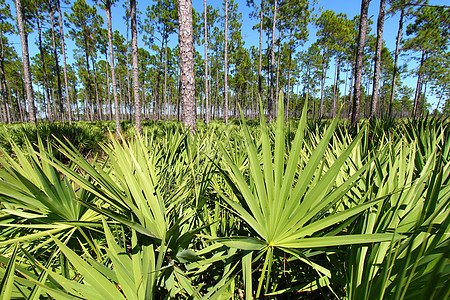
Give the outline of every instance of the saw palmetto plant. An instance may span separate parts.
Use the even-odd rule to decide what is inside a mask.
[[[192,136],[177,123],[147,123],[142,137],[118,137],[110,135],[96,153],[83,151],[75,142],[56,137],[51,144],[42,142],[37,136],[34,143],[24,138],[19,147],[12,136],[0,157],[0,291],[2,299],[156,299],[167,298],[190,299],[319,298],[356,299],[446,299],[449,295],[449,212],[450,196],[449,123],[445,120],[428,119],[419,124],[376,120],[368,124],[358,124],[358,131],[338,119],[312,124],[308,122],[306,104],[300,119],[285,123],[282,109],[278,109],[277,121],[268,124],[261,105],[260,121],[248,124],[244,118],[229,125],[213,122],[209,125],[199,124],[196,135]],[[277,104],[283,108],[283,96]]]

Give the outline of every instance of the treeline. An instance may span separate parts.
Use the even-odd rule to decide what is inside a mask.
[[[431,6],[425,1],[381,0],[377,25],[372,26],[367,16],[369,1],[363,0],[361,14],[352,19],[346,15],[328,10],[316,12],[308,0],[257,0],[245,1],[224,0],[221,9],[204,3],[204,11],[192,11],[194,50],[195,106],[197,114],[208,123],[210,119],[238,117],[239,105],[247,118],[257,117],[261,98],[269,119],[276,115],[278,93],[283,92],[287,103],[285,117],[297,117],[305,98],[309,97],[309,114],[311,118],[334,117],[342,105],[341,116],[354,118],[376,116],[417,117],[434,110],[448,114],[450,110],[450,66],[449,62],[450,8],[443,6]],[[183,115],[178,37],[178,3],[174,0],[155,0],[143,11],[137,11],[137,33],[144,46],[138,49],[138,68],[132,68],[132,34],[130,3],[126,1],[97,0],[91,5],[82,0],[66,3],[62,9],[59,0],[14,0],[15,10],[4,0],[0,0],[1,80],[1,121],[8,122],[41,120],[56,121],[87,120],[125,120],[135,118],[137,97],[143,119],[181,119]],[[396,49],[388,49],[383,42],[383,20],[389,16],[399,19]],[[253,32],[242,32],[243,17],[238,5],[249,5],[256,23]],[[36,42],[38,53],[30,58],[29,71],[22,59],[26,59],[28,42]],[[418,67],[413,69],[399,63],[399,58],[402,54],[418,61]],[[111,20],[111,8],[115,5],[123,8],[123,20]],[[13,36],[22,33],[22,53],[17,53],[12,44]],[[246,47],[245,35],[259,35],[259,45]],[[69,64],[66,52],[67,39],[72,40],[76,46]],[[415,76],[417,83],[415,90],[403,83],[406,76]],[[120,22],[125,22],[127,29],[125,36],[112,28]],[[317,36],[312,38],[306,28],[311,23],[317,28]],[[432,108],[427,101],[427,95],[433,95],[439,100]],[[31,32],[37,33],[37,41],[26,41]],[[132,72],[139,72],[137,85],[133,83]],[[306,49],[300,50],[309,39],[316,40]],[[332,83],[327,85],[327,79],[331,75]],[[110,21],[109,27],[104,17]]]

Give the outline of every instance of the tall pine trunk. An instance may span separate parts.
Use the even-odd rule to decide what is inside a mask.
[[[21,0],[15,0],[16,9],[17,13],[17,18],[19,30],[20,38],[21,38],[22,56],[24,75],[25,87],[27,99],[28,106],[28,110],[29,122],[36,125],[36,108],[35,108],[33,91],[31,75],[29,56],[27,35],[24,24],[22,8]]]
[[[353,105],[352,112],[351,123],[354,127],[358,122],[360,117],[361,89],[362,74],[363,68],[364,49],[367,27],[367,17],[369,4],[370,0],[362,0],[361,9],[359,29],[358,37],[357,42],[357,52],[355,62],[355,79]]]
[[[323,116],[323,110],[324,94],[324,90],[326,75],[328,67],[327,64],[325,56],[325,49],[323,49],[322,58],[322,65],[321,84],[321,94],[318,112],[318,117],[320,120]]]
[[[339,89],[340,73],[340,56],[338,52],[336,59],[335,79],[334,80],[333,100],[332,107],[332,117],[333,119],[336,115],[338,98]]]
[[[132,41],[132,54],[133,82],[134,96],[135,118],[135,125],[137,133],[141,135],[142,134],[141,121],[141,105],[140,96],[139,79],[138,56],[137,33],[136,8],[136,0],[130,0],[131,23]]]
[[[86,70],[87,76],[86,89],[87,93],[86,94],[86,105],[90,107],[88,108],[91,108],[91,102],[92,94],[91,87],[90,68],[89,57],[90,59],[87,40],[84,41],[85,45],[85,50]],[[90,109],[89,112],[89,114],[91,124],[94,120],[92,109]]]
[[[264,0],[261,0],[260,19],[259,39],[259,59],[258,78],[258,91],[260,99],[262,99],[262,42],[263,22],[263,14]]]
[[[224,116],[225,124],[228,124],[228,0],[225,0],[225,34],[224,65],[224,75],[225,73],[224,80],[225,80],[224,85],[224,112],[223,110]]]
[[[45,92],[47,100],[46,102],[44,98],[44,106],[46,106],[47,116],[48,120],[53,123],[53,116],[51,110],[50,96],[48,80],[47,81],[47,76],[45,60],[42,43],[42,39],[41,28],[40,24],[39,17],[36,18],[38,33],[38,39],[40,56],[41,60],[41,64],[43,75],[43,80]]]
[[[61,40],[61,44],[63,59],[64,78],[65,82],[65,91],[67,107],[66,107],[68,114],[68,116],[69,124],[72,125],[72,115],[70,101],[69,88],[67,72],[66,58],[65,49],[65,43],[63,26],[62,19],[62,15],[60,7],[60,3],[59,0],[56,0],[57,9],[58,11],[59,21]]]
[[[160,52],[160,56],[157,73],[156,78],[156,86],[154,112],[154,118],[155,120],[159,120],[160,116],[159,112],[160,108],[160,85],[161,79],[162,57],[162,49],[164,46],[164,40],[163,40],[161,45]]]
[[[273,17],[272,32],[271,58],[270,69],[270,94],[268,106],[269,120],[275,119],[276,117],[276,113],[274,113],[273,105],[274,101],[274,86],[275,82],[274,77],[275,55],[275,33],[276,29],[277,13],[277,4],[278,0],[275,0],[274,13]]]
[[[378,101],[378,89],[380,77],[381,63],[381,53],[383,41],[383,30],[384,26],[385,8],[385,0],[380,0],[380,7],[377,25],[377,33],[376,50],[375,59],[373,87],[372,96],[372,104],[371,109],[370,118],[372,118],[376,115],[377,111]]]
[[[102,120],[103,118],[103,111],[101,103],[99,99],[98,85],[97,80],[96,63],[93,56],[90,58],[92,59],[93,71],[94,83],[95,101],[96,101],[95,113],[97,120]]]
[[[181,80],[181,100],[183,103],[184,118],[183,119],[185,127],[190,130],[191,134],[195,134],[196,130],[196,112],[195,89],[194,64],[193,30],[192,8],[192,4],[191,0],[178,0],[179,35],[180,60]]]
[[[55,62],[55,66],[57,79],[58,97],[58,104],[61,121],[65,121],[64,114],[63,102],[62,97],[62,90],[60,72],[58,53],[57,51],[55,34],[54,25],[54,7],[52,6],[49,13],[50,13],[51,34],[52,38],[52,45]]]
[[[165,40],[165,44],[164,51],[165,51],[164,56],[164,97],[164,111],[163,110],[164,115],[164,119],[168,119],[169,115],[168,109],[169,107],[167,99],[167,61],[168,63],[167,51],[168,47],[167,42],[168,42],[166,38]]]
[[[209,96],[208,75],[208,40],[207,19],[207,4],[206,0],[204,0],[204,23],[205,47],[205,96],[206,116],[206,124],[208,125],[210,121],[210,109]]]
[[[3,35],[1,31],[0,32],[0,87],[1,101],[4,108],[4,114],[5,112],[4,120],[7,124],[11,122],[11,117],[9,112],[8,101],[8,89],[6,81],[4,63],[4,52]]]
[[[422,69],[425,59],[426,51],[422,49],[422,54],[420,63],[419,68],[417,82],[415,93],[413,109],[412,113],[412,117],[416,118],[419,117],[420,109],[420,101],[422,85],[422,80],[423,74]]]
[[[108,106],[107,110],[108,112],[108,120],[111,121],[112,121],[112,115],[113,117],[112,110],[111,96],[110,89],[110,84],[109,65],[107,61],[108,61],[107,52],[105,52],[105,60],[106,78],[106,90]]]
[[[405,10],[404,6],[401,11],[401,13],[399,21],[399,26],[397,36],[395,53],[394,58],[394,67],[392,80],[390,96],[390,102],[388,112],[389,117],[392,117],[393,103],[395,95],[396,82],[397,78],[398,70],[398,59],[400,50],[400,46],[402,34],[403,24]]]
[[[292,58],[292,50],[290,50],[289,53],[288,73],[288,80],[286,96],[287,96],[286,99],[285,116],[285,121],[287,122],[289,118],[289,109],[290,103],[291,85],[291,76]]]
[[[106,0],[105,11],[106,11],[108,30],[108,39],[109,49],[110,65],[112,82],[113,88],[114,108],[115,112],[115,116],[116,134],[120,134],[120,120],[119,103],[117,91],[117,83],[115,74],[114,59],[113,47],[112,38],[112,32],[111,9],[111,0]]]

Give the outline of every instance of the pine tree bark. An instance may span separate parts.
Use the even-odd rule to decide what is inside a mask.
[[[135,122],[136,132],[140,135],[142,135],[141,120],[141,102],[140,98],[139,77],[139,67],[138,56],[137,33],[136,8],[136,0],[130,0],[131,23],[132,41],[132,54],[133,82],[134,96],[135,118]]]
[[[210,110],[209,97],[208,76],[208,40],[207,19],[207,4],[206,0],[204,0],[204,25],[205,45],[205,96],[206,116],[206,124],[208,125],[210,121]]]
[[[419,117],[420,109],[420,101],[422,86],[422,79],[423,75],[421,69],[422,69],[425,58],[426,52],[427,51],[423,50],[419,67],[417,82],[415,93],[413,109],[412,113],[412,117],[415,118]]]
[[[164,105],[163,109],[164,119],[168,119],[169,115],[168,108],[169,110],[169,106],[167,100],[167,69],[168,71],[167,65],[168,59],[167,52],[168,48],[167,44],[167,40],[166,38],[164,50],[165,51],[164,56],[164,98],[163,96],[164,101]]]
[[[96,102],[95,113],[97,120],[103,120],[103,112],[101,103],[99,99],[98,85],[97,81],[96,64],[96,63],[94,59],[92,55],[91,60],[92,58],[93,72],[94,82],[95,100]]]
[[[112,109],[111,97],[110,88],[110,84],[109,65],[107,61],[108,61],[107,52],[105,52],[105,60],[106,78],[106,90],[108,106],[107,110],[108,112],[108,120],[111,121],[113,116]]]
[[[224,60],[224,81],[225,79],[224,88],[224,116],[225,124],[228,124],[228,0],[225,0],[225,39]]]
[[[162,40],[161,44],[158,68],[156,78],[156,87],[155,96],[154,115],[154,121],[159,120],[160,116],[160,106],[163,106],[161,105],[160,104],[160,90],[161,90],[160,86],[161,78],[162,58],[162,49],[164,46],[164,40]]]
[[[361,9],[359,30],[357,42],[357,52],[355,62],[355,79],[353,104],[351,122],[352,126],[356,126],[359,120],[361,97],[361,86],[363,66],[364,50],[365,40],[367,28],[367,21],[368,9],[370,0],[362,0]]]
[[[47,78],[46,66],[45,61],[42,43],[41,25],[40,27],[40,23],[39,18],[37,15],[36,19],[38,32],[39,51],[40,51],[41,64],[43,75],[43,80],[46,96],[47,101],[46,102],[44,98],[44,106],[46,107],[47,113],[47,117],[50,122],[53,122],[53,115],[51,111],[51,107],[50,96],[49,86]]]
[[[36,108],[35,108],[33,91],[31,74],[29,57],[28,42],[27,35],[24,24],[22,8],[21,0],[15,0],[16,9],[19,32],[21,38],[22,56],[24,75],[25,86],[28,106],[29,123],[36,124]]]
[[[378,101],[378,89],[380,77],[381,63],[381,53],[383,41],[384,18],[385,16],[385,0],[380,0],[380,7],[377,25],[377,33],[376,50],[374,66],[374,78],[373,82],[372,101],[371,109],[370,118],[372,118],[376,115],[377,111]]]
[[[108,34],[109,54],[110,62],[111,76],[113,88],[113,92],[115,116],[116,134],[118,135],[120,132],[120,120],[119,103],[117,89],[117,84],[115,72],[114,61],[114,56],[112,38],[112,31],[111,8],[111,0],[106,0],[105,4],[105,8],[107,18]]]
[[[94,119],[94,118],[91,107],[91,102],[92,94],[91,87],[90,68],[89,57],[90,59],[89,53],[89,49],[87,40],[85,38],[84,42],[85,46],[85,50],[86,70],[87,76],[86,89],[87,92],[86,95],[87,106],[90,108],[89,111],[90,122],[93,123]]]
[[[51,34],[52,38],[52,44],[54,57],[55,61],[55,65],[57,80],[58,100],[59,112],[61,121],[65,121],[64,114],[64,110],[62,96],[62,90],[61,81],[60,70],[58,54],[56,46],[56,42],[54,26],[54,13],[55,13],[53,5],[51,4],[52,6],[49,13],[50,13]]]
[[[326,76],[327,70],[327,65],[325,57],[325,49],[323,49],[322,58],[322,65],[321,84],[321,94],[318,112],[318,117],[320,120],[323,116],[323,111],[324,93],[324,89]]]
[[[274,11],[273,21],[272,28],[272,39],[271,54],[270,75],[270,94],[268,106],[269,120],[276,119],[276,111],[275,114],[273,108],[274,98],[274,86],[275,82],[274,77],[275,55],[275,34],[276,30],[277,14],[277,4],[278,0],[275,0]]]
[[[183,102],[184,118],[184,126],[194,135],[196,131],[196,112],[195,89],[194,66],[193,30],[192,8],[192,4],[191,0],[178,0],[179,35],[180,58],[181,80],[181,101]]]
[[[260,20],[259,39],[259,59],[258,78],[258,91],[260,99],[262,99],[262,42],[263,22],[263,14],[264,0],[261,0]]]
[[[340,71],[340,55],[338,54],[337,53],[336,62],[335,76],[334,83],[333,99],[332,108],[332,117],[333,119],[336,115],[337,109],[338,95],[339,91]]]
[[[292,51],[289,51],[289,55],[288,72],[288,76],[287,83],[288,81],[287,87],[286,98],[285,117],[285,121],[287,122],[289,118],[290,97],[291,91],[291,77],[292,59]]]
[[[4,64],[4,49],[3,38],[3,34],[0,30],[0,91],[2,104],[4,107],[5,116],[5,120],[6,124],[11,122],[11,117],[9,112],[8,103],[8,89],[6,81],[5,71]]]
[[[127,106],[129,111],[128,118],[130,121],[131,119],[131,92],[129,62],[129,28],[130,30],[129,22],[129,18],[127,14],[126,21],[126,25],[127,29],[126,34],[126,81],[127,93],[127,97],[125,101],[126,102],[124,112],[125,116],[127,113]]]
[[[61,40],[61,44],[63,59],[63,63],[65,87],[66,103],[67,103],[66,108],[68,115],[69,125],[72,125],[72,116],[70,100],[69,86],[68,81],[67,70],[66,59],[65,48],[64,29],[63,31],[62,15],[60,7],[60,1],[56,0],[56,3],[59,17],[59,21]]]
[[[394,58],[394,67],[392,80],[390,96],[390,101],[388,113],[389,117],[392,117],[393,109],[393,103],[395,95],[396,82],[397,78],[398,70],[398,59],[400,50],[400,46],[402,34],[403,25],[405,10],[404,6],[401,11],[401,13],[399,21],[399,26],[397,36],[395,53]]]

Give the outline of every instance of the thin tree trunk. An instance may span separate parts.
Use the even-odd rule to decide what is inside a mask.
[[[274,93],[274,76],[273,71],[274,73],[275,57],[275,33],[276,29],[277,13],[277,4],[278,0],[275,0],[274,12],[272,28],[272,37],[271,54],[270,75],[270,96],[268,105],[269,115],[269,120],[276,119],[276,113],[275,115],[273,111]]]
[[[372,96],[372,104],[371,109],[370,118],[373,118],[377,112],[378,100],[378,89],[380,77],[381,63],[381,53],[383,41],[384,18],[385,16],[385,0],[380,0],[380,7],[377,25],[377,33],[376,50],[375,59],[373,87]]]
[[[135,122],[136,130],[139,135],[142,135],[141,120],[141,105],[140,94],[139,79],[138,54],[137,35],[137,31],[136,8],[136,0],[130,0],[131,23],[132,41],[132,56],[133,78],[134,97],[135,111]]]
[[[367,118],[369,117],[370,109],[370,105],[368,100],[369,96],[366,92],[364,95],[361,95],[361,103],[363,99],[364,101],[364,117]],[[366,86],[365,90],[368,91],[369,91],[370,81],[370,76],[367,76],[366,81]],[[370,64],[370,69],[372,69],[372,64]]]
[[[63,103],[62,96],[62,90],[60,73],[59,60],[57,51],[55,34],[54,27],[54,7],[52,6],[49,13],[50,13],[51,33],[52,37],[52,41],[53,53],[54,55],[57,79],[58,97],[59,114],[60,114],[61,121],[65,122],[64,113]]]
[[[11,123],[11,119],[9,110],[8,105],[8,99],[6,96],[6,91],[7,89],[5,85],[4,87],[3,81],[0,81],[0,91],[2,99],[3,114],[2,121],[7,123],[7,124]]]
[[[390,97],[390,101],[388,113],[389,117],[393,117],[392,116],[393,103],[395,95],[396,82],[398,71],[398,59],[400,50],[400,46],[402,34],[404,16],[405,10],[404,6],[401,11],[397,36],[395,53],[394,58],[394,66],[392,82],[391,87]]]
[[[160,84],[161,80],[160,79],[161,75],[162,59],[162,52],[161,54],[162,49],[164,46],[164,41],[162,41],[160,54],[160,58],[158,66],[156,81],[156,94],[155,101],[154,114],[154,118],[155,120],[159,120],[160,116],[159,114],[160,106]]]
[[[337,54],[336,61],[336,66],[334,84],[333,98],[332,111],[332,117],[333,119],[336,115],[337,106],[338,98],[339,87],[338,83],[340,79],[340,56],[341,55]]]
[[[46,107],[48,120],[53,123],[53,118],[51,110],[50,95],[48,82],[47,78],[45,61],[42,43],[42,37],[40,24],[38,16],[36,19],[38,32],[38,37],[39,47],[43,77],[43,81],[46,95],[47,101],[44,100],[44,104]]]
[[[3,34],[1,30],[0,32],[0,51],[1,49],[0,56],[0,90],[2,102],[5,112],[5,120],[8,124],[12,121],[10,116],[7,101],[8,103],[8,89],[6,81],[4,65],[4,53]]]
[[[279,91],[279,80],[280,62],[280,55],[278,52],[277,67],[276,78],[276,82],[275,97],[276,108],[275,113],[275,117],[278,113],[278,109]],[[284,108],[279,108],[282,109]]]
[[[291,76],[292,58],[292,51],[289,51],[289,55],[288,74],[288,79],[287,96],[285,112],[285,121],[287,122],[289,118],[289,109],[290,103],[291,85]]]
[[[352,91],[354,87],[354,66],[352,63],[351,78],[349,90],[349,96],[348,113],[348,117],[350,120],[351,116],[352,109],[353,97],[353,93]],[[355,56],[356,58],[356,55]]]
[[[194,64],[193,30],[192,8],[192,4],[191,0],[179,0],[178,3],[179,25],[179,36],[180,58],[181,80],[181,98],[183,103],[184,117],[184,126],[190,130],[191,134],[195,134],[196,130],[196,112],[195,89]]]
[[[347,93],[348,79],[348,75],[349,77],[348,72],[349,74],[348,70],[347,68],[345,80],[344,92],[343,96],[344,94],[343,104],[346,105],[344,104],[349,102],[345,100],[347,100]],[[349,103],[348,105],[350,105]]]
[[[126,120],[125,119],[125,105],[123,97],[123,80],[122,80],[120,72],[118,72],[118,84],[120,92],[119,95],[119,108],[120,112],[119,113],[120,117],[120,121]]]
[[[181,112],[181,78],[181,68],[179,67],[178,83],[178,87],[177,104],[177,120],[180,121],[182,117]]]
[[[21,122],[25,122],[27,120],[26,117],[25,111],[27,111],[27,102],[26,97],[25,84],[24,80],[21,80],[21,94],[23,102],[23,107],[21,104],[21,112],[20,110],[21,118]]]
[[[421,91],[421,97],[419,99],[419,116],[422,117],[424,116],[424,112],[426,101],[425,96],[426,98],[428,82],[423,83],[422,81],[422,86],[424,83],[424,90],[423,94]],[[423,82],[423,79],[422,80]]]
[[[224,74],[225,72],[224,81],[225,79],[224,88],[224,107],[225,105],[224,112],[224,116],[225,124],[228,124],[228,0],[225,0],[225,35],[224,64]]]
[[[167,40],[166,40],[164,49],[165,47],[164,62],[164,109],[165,113],[164,115],[164,119],[167,119],[168,117],[168,112],[167,93],[167,48],[168,48],[167,44]]]
[[[106,90],[108,106],[107,110],[108,112],[108,120],[111,121],[112,121],[113,114],[112,113],[112,105],[111,101],[110,84],[109,65],[107,61],[108,61],[107,52],[105,52],[105,60],[106,78],[107,81],[106,86]]]
[[[77,121],[80,121],[80,109],[79,109],[77,93],[76,86],[74,85],[71,86],[72,90],[72,98],[75,104],[75,108],[77,115]],[[68,90],[67,92],[69,92]]]
[[[125,115],[126,113],[126,107],[128,107],[129,112],[128,117],[130,121],[131,119],[131,113],[132,115],[131,108],[131,88],[130,79],[129,58],[129,28],[130,30],[129,22],[129,18],[127,15],[126,22],[127,31],[126,34],[126,77],[127,95],[125,111]]]
[[[66,61],[65,46],[64,33],[62,21],[62,15],[60,7],[60,1],[58,0],[56,2],[59,17],[59,21],[61,40],[61,44],[63,59],[64,76],[65,84],[65,91],[66,97],[67,107],[66,107],[68,114],[69,125],[72,125],[72,114],[71,110],[68,80],[67,71]]]
[[[8,96],[7,99],[8,103],[6,107],[7,109],[7,117],[9,116],[10,121],[13,122],[17,120],[18,114],[18,99],[16,99],[16,106],[12,98],[12,93],[8,92]],[[8,85],[6,83],[5,88],[8,89],[9,89]],[[1,86],[1,81],[0,84]]]
[[[259,40],[259,59],[258,78],[258,91],[260,99],[262,99],[262,42],[263,22],[263,14],[264,0],[261,0],[260,20],[260,24],[259,35],[260,33]]]
[[[207,4],[206,0],[204,0],[204,23],[205,47],[205,92],[206,120],[206,124],[208,125],[210,121],[210,107],[209,98],[208,77],[208,40],[207,19]]]
[[[363,67],[364,49],[365,40],[367,28],[367,17],[369,4],[370,0],[362,0],[361,9],[359,30],[358,37],[357,49],[357,53],[355,63],[355,78],[354,95],[351,123],[355,127],[359,120],[361,96],[361,84]]]
[[[216,114],[217,112],[218,117],[220,117],[220,113],[219,108],[220,107],[219,103],[220,103],[219,99],[220,95],[219,90],[219,68],[216,68],[216,107],[214,111]]]
[[[95,98],[96,104],[96,108],[94,111],[96,112],[96,116],[97,120],[102,120],[103,118],[103,112],[101,103],[99,99],[98,87],[97,78],[96,68],[95,65],[96,65],[93,57],[91,57],[93,66],[94,84]]]
[[[24,74],[25,86],[28,104],[28,108],[29,122],[36,125],[36,109],[34,103],[34,99],[32,83],[30,65],[29,56],[27,35],[24,24],[22,8],[21,0],[15,0],[17,15],[18,24],[20,37],[21,37],[22,55]]]
[[[322,59],[322,65],[321,84],[321,94],[318,113],[318,117],[320,120],[323,116],[323,110],[324,94],[325,78],[326,80],[327,65],[325,57],[325,49],[323,50]]]
[[[442,89],[440,96],[438,96],[438,102],[434,111],[434,117],[436,117],[438,112],[438,110],[440,106],[440,104],[444,97],[444,93],[448,84],[447,82]]]
[[[112,38],[112,32],[111,9],[111,0],[106,0],[105,11],[106,11],[108,30],[108,36],[109,52],[110,62],[111,74],[113,89],[114,106],[115,112],[115,116],[116,134],[120,134],[120,120],[119,103],[117,91],[117,83],[115,74],[114,59],[113,47]]]
[[[85,45],[85,53],[87,77],[86,89],[87,91],[87,103],[89,106],[90,108],[91,104],[91,87],[90,68],[89,60],[88,45],[87,40],[84,41]],[[91,123],[94,121],[92,113],[90,113],[90,119]]]
[[[421,60],[419,68],[418,75],[417,83],[415,93],[413,110],[412,115],[412,117],[416,118],[419,116],[420,108],[419,109],[420,103],[420,99],[422,84],[422,75],[423,75],[421,70],[424,62],[425,56],[425,50],[423,50],[422,53]]]

